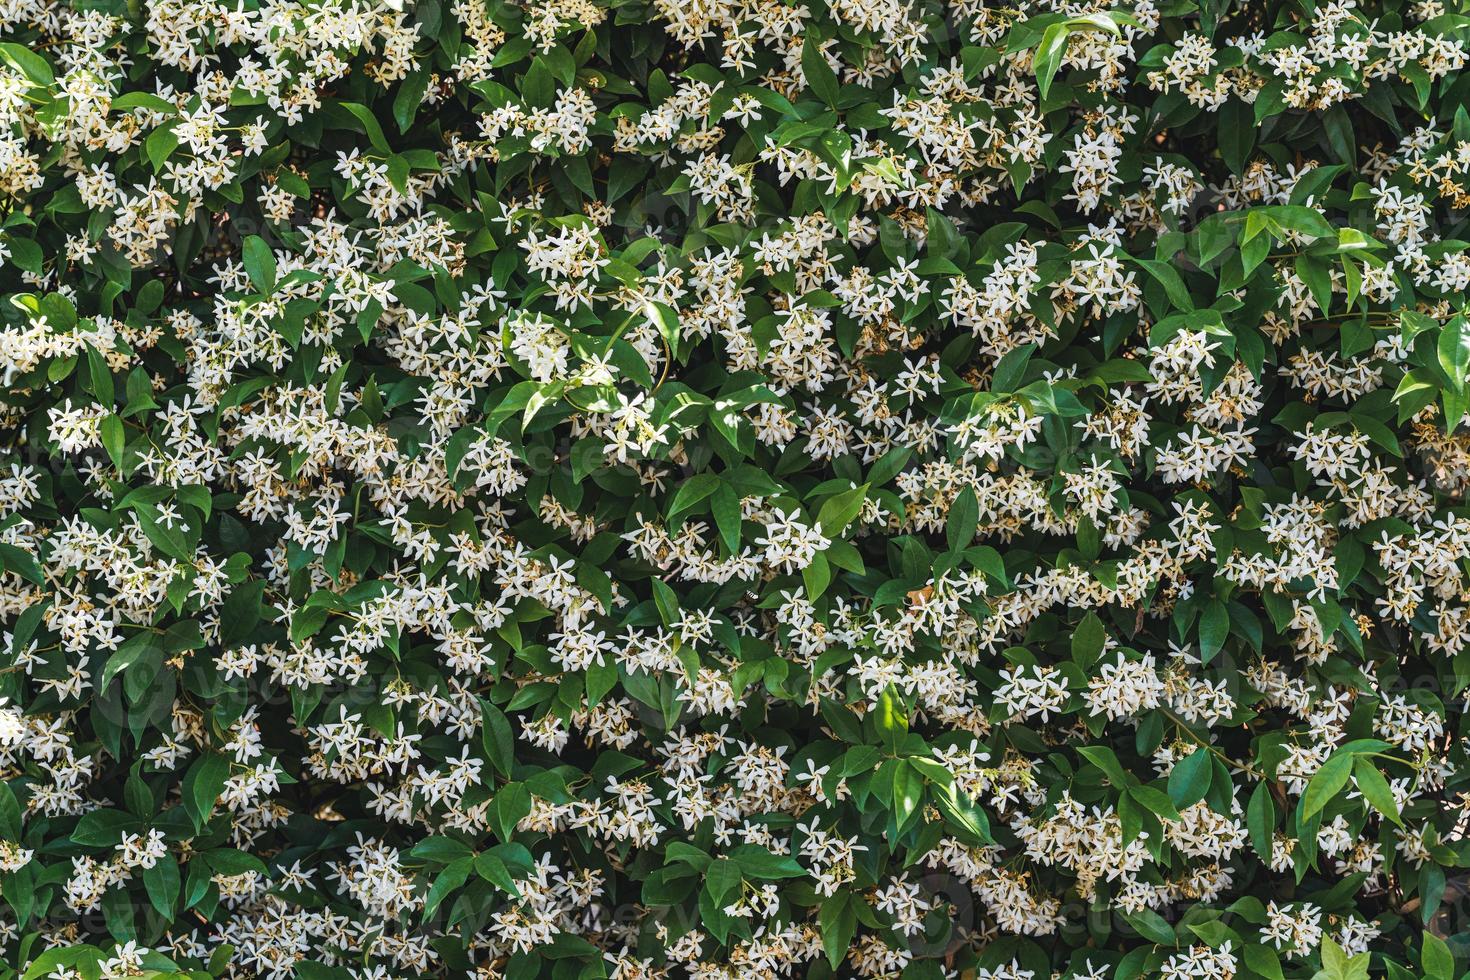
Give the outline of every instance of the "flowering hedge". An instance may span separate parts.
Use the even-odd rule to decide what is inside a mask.
[[[1462,691],[1470,682],[1470,255],[1470,80],[1464,0],[1143,0],[1130,4],[734,0],[11,0],[0,15],[0,429],[0,697],[0,977],[595,978],[1456,978],[1470,948],[1470,772]]]

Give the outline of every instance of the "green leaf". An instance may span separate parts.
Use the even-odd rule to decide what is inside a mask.
[[[1135,262],[1142,267],[1157,281],[1163,286],[1169,301],[1175,309],[1188,312],[1195,309],[1193,301],[1188,289],[1177,271],[1169,264],[1160,260],[1135,258]]]
[[[431,75],[425,69],[409,73],[400,84],[393,102],[393,115],[400,133],[407,133],[412,124],[426,92]]]
[[[150,503],[140,502],[133,506],[140,526],[149,540],[160,552],[169,557],[184,562],[191,562],[193,558],[193,549],[185,536],[181,519],[177,518],[166,520],[159,508]]]
[[[1243,953],[1246,964],[1252,971],[1264,980],[1284,980],[1278,952],[1269,946],[1251,943],[1244,946]]]
[[[73,945],[61,944],[46,950],[36,957],[26,969],[22,980],[33,980],[59,974],[63,968],[75,968],[80,964],[90,964],[93,968],[100,964],[104,958],[102,951],[88,945]],[[86,976],[79,969],[76,974]],[[99,970],[93,975],[101,974]]]
[[[1332,286],[1331,267],[1327,262],[1310,255],[1299,255],[1294,262],[1294,268],[1298,276],[1307,286],[1312,297],[1324,315],[1331,313]]]
[[[722,482],[712,495],[711,507],[721,539],[727,550],[732,555],[739,552],[742,538],[742,514],[739,494],[726,482]]]
[[[1358,789],[1364,798],[1377,810],[1395,824],[1403,825],[1395,798],[1388,782],[1374,764],[1371,757],[1367,755],[1358,755],[1354,757],[1353,774]]]
[[[1008,351],[997,363],[992,376],[991,391],[1003,393],[1016,390],[1023,380],[1031,358],[1038,347],[1035,343],[1026,343]]]
[[[968,836],[973,844],[984,844],[993,843],[988,816],[974,801],[959,791],[952,781],[946,784],[931,782],[931,794],[938,808],[947,821],[961,830],[964,836]]]
[[[1203,799],[1210,789],[1213,771],[1211,752],[1206,747],[1201,747],[1175,764],[1167,780],[1168,794],[1177,809],[1182,811]]]
[[[802,569],[803,583],[806,596],[810,601],[815,601],[821,597],[831,583],[832,577],[832,569],[824,554],[819,553]]]
[[[14,545],[0,543],[0,567],[19,575],[22,579],[37,585],[45,585],[48,581],[35,558],[25,551]]]
[[[705,871],[709,866],[712,860],[707,852],[699,848],[681,841],[671,841],[665,849],[665,855],[670,863],[676,862],[687,864],[701,872]]]
[[[959,551],[969,546],[974,540],[978,524],[979,512],[978,502],[973,487],[968,486],[962,489],[951,506],[946,525],[946,541],[950,551]]]
[[[114,112],[123,112],[141,108],[154,112],[166,114],[175,114],[179,111],[174,103],[153,93],[144,91],[131,91],[120,94],[111,100],[110,107]]]
[[[818,513],[818,523],[823,534],[830,538],[838,537],[860,513],[867,496],[868,483],[829,497],[823,504]]]
[[[117,675],[153,651],[162,654],[162,643],[158,634],[146,631],[137,634],[121,645],[109,657],[103,671],[100,686],[105,689]]]
[[[818,913],[819,930],[829,966],[835,971],[845,959],[856,931],[857,917],[853,904],[853,898],[850,892],[843,890],[823,900]]]
[[[87,812],[80,818],[70,836],[71,842],[88,846],[113,847],[124,834],[136,832],[141,824],[141,819],[131,814],[111,809],[100,809]]]
[[[452,838],[440,835],[433,835],[420,841],[410,851],[410,857],[447,864],[467,856],[473,856],[474,852],[465,844]]]
[[[1275,808],[1268,785],[1264,781],[1258,783],[1250,799],[1247,809],[1247,826],[1251,842],[1258,856],[1267,861],[1272,860],[1275,823]]]
[[[586,695],[589,705],[599,705],[607,694],[618,685],[619,675],[615,659],[609,657],[600,663],[595,662],[588,667],[586,674]]]
[[[1270,224],[1311,238],[1336,239],[1338,230],[1316,208],[1299,205],[1282,205],[1257,210],[1262,211]]]
[[[96,397],[99,404],[109,409],[112,408],[115,396],[114,383],[111,372],[103,355],[93,345],[89,344],[85,347],[90,381],[90,389]]]
[[[99,434],[105,450],[115,466],[125,473],[126,433],[124,423],[117,415],[109,413],[99,422]]]
[[[1230,620],[1228,609],[1218,598],[1211,598],[1200,614],[1199,638],[1201,651],[1200,658],[1202,663],[1209,663],[1223,646],[1229,634]]]
[[[435,874],[425,898],[423,917],[429,918],[450,893],[462,886],[469,877],[474,868],[475,859],[469,855],[454,861]]]
[[[203,857],[212,870],[224,875],[231,876],[253,872],[263,876],[267,874],[268,870],[264,862],[254,855],[232,848],[215,848],[202,852]]]
[[[814,37],[808,35],[803,46],[801,58],[802,71],[808,86],[819,99],[831,106],[836,107],[839,91],[839,83],[822,50],[820,42]]]
[[[1457,975],[1455,958],[1448,945],[1441,939],[1427,931],[1422,932],[1421,963],[1425,980],[1455,980]]]
[[[494,769],[504,775],[510,775],[514,764],[514,750],[515,740],[509,721],[501,710],[487,700],[481,698],[482,740],[487,758]]]
[[[644,304],[645,313],[655,326],[671,357],[679,350],[680,320],[678,313],[671,307],[661,302],[649,301]]]
[[[1362,953],[1349,957],[1343,949],[1330,937],[1324,937],[1320,951],[1322,969],[1313,980],[1369,980],[1369,953]]]
[[[493,801],[496,833],[504,843],[510,841],[520,820],[530,813],[533,805],[531,794],[524,783],[513,782],[505,785],[496,794]]]
[[[756,845],[740,845],[729,852],[739,867],[742,877],[752,880],[771,880],[806,877],[809,873],[792,856],[775,854],[763,847]]]
[[[168,157],[179,144],[180,140],[174,131],[178,120],[172,120],[154,129],[145,140],[144,145],[146,155],[154,171],[159,172]]]
[[[1077,748],[1078,753],[1103,772],[1115,786],[1126,786],[1130,783],[1128,776],[1112,749],[1099,745],[1084,745]]]
[[[893,783],[892,816],[899,833],[903,833],[911,821],[917,814],[924,795],[924,778],[906,759],[895,759],[886,764],[893,766]]]
[[[340,102],[340,106],[354,117],[363,129],[374,149],[385,156],[390,155],[392,151],[383,133],[382,128],[372,110],[359,103],[353,102]]]
[[[277,279],[277,264],[271,248],[260,236],[250,235],[245,238],[242,245],[242,255],[244,266],[252,284],[258,292],[268,295],[274,291]]]
[[[1074,661],[1085,669],[1089,669],[1095,664],[1105,648],[1107,636],[1103,623],[1096,613],[1089,611],[1083,618],[1072,635],[1071,644],[1071,654]]]
[[[1155,944],[1172,947],[1178,945],[1178,940],[1173,927],[1158,913],[1151,909],[1144,909],[1131,913],[1123,912],[1119,913],[1126,923],[1145,939]]]
[[[55,81],[55,74],[48,60],[40,54],[23,45],[12,42],[0,42],[0,60],[19,72],[34,84],[45,87],[51,86]]]
[[[515,879],[504,861],[491,852],[484,852],[474,856],[474,870],[479,877],[489,881],[499,889],[515,897],[519,897],[519,890],[515,883]]]
[[[1470,370],[1470,331],[1463,316],[1455,316],[1448,321],[1441,330],[1437,345],[1438,362],[1457,392],[1464,390],[1467,370]]]
[[[711,862],[705,870],[705,880],[704,889],[710,896],[716,908],[722,908],[738,895],[741,887],[742,877],[740,867],[736,862],[726,858],[719,858]]]
[[[192,820],[196,829],[201,828],[207,820],[229,777],[230,763],[223,755],[207,753],[193,763],[184,777],[182,787],[183,807]]]
[[[171,853],[157,859],[153,866],[144,869],[142,875],[146,893],[153,908],[166,920],[173,920],[181,890],[181,880],[177,861]]]
[[[1252,117],[1253,108],[1238,97],[1230,97],[1218,112],[1218,143],[1222,156],[1231,172],[1237,175],[1243,173],[1255,144],[1257,130]]]
[[[1067,49],[1070,27],[1064,22],[1051,25],[1044,32],[1040,43],[1033,57],[1033,66],[1040,95],[1043,100],[1048,96],[1051,85]]]
[[[1354,758],[1353,754],[1339,750],[1322,765],[1309,781],[1301,800],[1301,811],[1304,819],[1308,819],[1323,809],[1328,803],[1332,801],[1347,784],[1353,770]]]
[[[723,485],[720,476],[710,473],[699,473],[685,480],[674,493],[667,513],[671,516],[681,514],[712,495]]]
[[[1182,819],[1169,796],[1165,793],[1150,786],[1142,785],[1129,786],[1126,792],[1129,797],[1140,806],[1163,819],[1174,821]]]
[[[897,689],[892,685],[888,685],[880,695],[875,720],[875,726],[878,733],[890,747],[895,746],[908,731],[908,711]]]

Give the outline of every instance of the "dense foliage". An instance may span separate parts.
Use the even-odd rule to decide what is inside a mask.
[[[7,0],[0,43],[0,569],[0,977],[599,978],[1456,978],[1470,951],[1470,757],[1463,692],[1470,683],[1470,255],[1470,86],[1461,0],[987,5],[970,0]]]

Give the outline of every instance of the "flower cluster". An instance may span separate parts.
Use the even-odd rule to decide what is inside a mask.
[[[1470,385],[1470,21],[1463,0],[1018,0],[260,0],[11,0],[0,12],[0,965],[0,978],[823,980],[1457,978],[1470,877]]]

